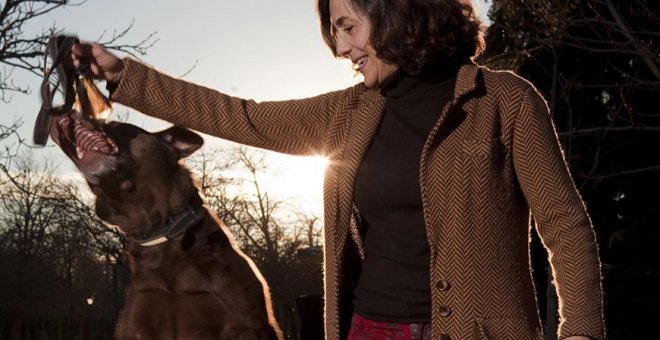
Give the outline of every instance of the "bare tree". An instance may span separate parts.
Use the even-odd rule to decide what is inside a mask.
[[[236,165],[235,160],[228,159],[226,150],[220,149],[215,149],[213,150],[203,150],[186,160],[187,164],[191,167],[195,174],[197,179],[197,183],[208,204],[213,207],[216,212],[221,219],[226,219],[228,213],[235,210],[237,205],[228,191],[232,187],[238,185],[240,181],[234,178],[229,174]]]
[[[318,245],[321,226],[317,226],[318,217],[305,213],[290,202],[289,198],[275,197],[263,186],[262,179],[269,170],[266,159],[268,153],[255,149],[240,146],[227,150],[207,151],[191,158],[188,162],[192,167],[197,176],[199,185],[209,204],[214,207],[218,215],[232,231],[243,249],[258,263],[274,263],[290,261],[286,257],[292,254],[301,246]]]
[[[45,299],[42,293],[53,291],[43,288],[44,281],[35,278],[36,273],[43,276],[54,276],[45,260],[47,249],[44,245],[48,237],[50,225],[57,214],[50,206],[50,202],[61,183],[48,175],[48,168],[44,167],[42,172],[38,171],[31,158],[20,158],[12,172],[10,180],[4,180],[0,197],[0,207],[2,211],[0,218],[1,231],[0,236],[0,248],[5,256],[5,263],[14,267],[13,274],[4,284],[8,286],[2,292],[7,294],[7,312],[9,316],[9,329],[10,339],[19,338],[25,316],[30,314],[28,310],[38,308],[39,301]],[[8,174],[2,174],[3,179],[7,178]]]
[[[7,126],[0,124],[0,143],[14,137],[19,141],[13,144],[3,144],[0,150],[0,171],[8,175],[8,170],[11,165],[11,160],[17,156],[21,145],[22,141],[17,131],[20,126],[20,122],[16,122],[11,125]],[[0,185],[4,184],[2,180],[0,180]],[[7,178],[8,181],[10,178]]]
[[[243,251],[254,260],[270,285],[279,321],[284,331],[290,339],[296,339],[298,323],[294,310],[294,302],[299,296],[309,294],[319,294],[321,290],[321,263],[317,259],[322,250],[319,245],[320,241],[321,227],[318,217],[304,212],[293,204],[286,198],[273,196],[264,185],[262,179],[270,170],[267,165],[267,152],[245,147],[236,147],[228,150],[207,151],[192,157],[189,161],[198,177],[200,186],[208,204],[216,210],[217,214],[227,225],[234,235]],[[302,251],[313,247],[315,251]]]
[[[87,0],[76,1],[64,0],[6,0],[3,7],[0,7],[0,42],[2,42],[0,50],[0,63],[2,67],[0,71],[0,100],[7,102],[11,99],[11,93],[18,93],[29,94],[30,90],[27,86],[15,83],[13,79],[14,71],[19,70],[26,71],[39,76],[43,75],[45,46],[49,37],[60,29],[54,26],[44,29],[38,33],[31,36],[26,36],[25,27],[34,19],[46,16],[55,10],[69,6],[83,6]],[[108,36],[102,34],[98,40],[108,48],[134,55],[144,55],[149,47],[156,43],[155,32],[150,34],[142,40],[135,43],[125,43],[123,40],[134,24],[132,23],[127,27],[121,30],[116,30]]]
[[[49,37],[60,29],[54,26],[43,28],[41,32],[30,34],[26,33],[26,27],[37,19],[47,16],[55,10],[71,6],[83,6],[87,0],[74,1],[66,0],[5,0],[0,6],[0,105],[10,102],[14,94],[32,94],[31,90],[26,84],[15,83],[14,76],[21,72],[26,72],[41,77],[47,65],[44,56],[45,48]],[[134,27],[132,23],[123,29],[113,31],[109,34],[105,31],[97,40],[108,48],[135,56],[144,54],[157,40],[154,32],[140,41],[132,43],[125,42],[126,35]],[[3,145],[0,149],[0,168],[7,176],[12,158],[16,157],[21,146],[27,145],[24,140],[16,130],[22,125],[23,121],[17,121],[9,125],[0,124],[0,141]]]
[[[583,153],[577,175],[586,181],[598,181],[613,177],[660,170],[660,164],[647,164],[634,168],[610,168],[602,162],[611,153],[605,142],[617,135],[637,133],[647,134],[660,132],[658,121],[660,114],[655,106],[649,106],[645,100],[660,91],[660,39],[660,16],[650,0],[628,0],[624,1],[602,0],[536,0],[524,1],[494,0],[490,13],[494,23],[489,29],[489,49],[480,62],[494,68],[513,69],[533,80],[545,93],[552,113],[560,127],[560,131],[569,159],[576,153]],[[577,138],[594,138],[588,153],[592,156],[589,160],[581,150],[575,150]]]
[[[321,244],[321,228],[317,227],[317,224],[321,221],[319,217],[313,214],[311,214],[302,212],[297,215],[300,224],[307,228],[303,229],[305,241],[305,246],[310,247],[319,247]]]
[[[35,160],[28,154],[15,159],[12,167],[5,172],[0,172],[0,253],[0,271],[13,275],[4,275],[0,281],[0,332],[3,338],[18,339],[30,333],[37,320],[61,321],[66,334],[72,335],[79,331],[74,323],[85,315],[85,298],[94,296],[100,300],[104,309],[96,311],[112,321],[116,314],[119,286],[116,273],[121,270],[122,263],[119,252],[122,242],[122,236],[105,226],[94,214],[93,207],[84,200],[77,184],[65,181],[52,175],[54,169],[47,165],[37,165]]]

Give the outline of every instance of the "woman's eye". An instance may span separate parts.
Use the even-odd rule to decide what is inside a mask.
[[[345,28],[344,27],[343,31],[349,34],[352,32],[353,26],[349,26]]]

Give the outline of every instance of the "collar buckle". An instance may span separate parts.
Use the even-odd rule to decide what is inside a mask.
[[[151,232],[146,238],[142,239],[133,238],[134,240],[144,247],[154,246],[168,241],[182,235],[187,229],[201,221],[205,215],[205,210],[203,207],[203,203],[199,195],[195,193],[191,199],[191,203],[182,211],[168,217],[169,223]]]

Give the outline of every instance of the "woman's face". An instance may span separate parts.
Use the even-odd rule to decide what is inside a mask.
[[[355,69],[363,75],[365,85],[370,88],[376,88],[380,86],[384,80],[398,68],[396,65],[387,63],[377,57],[376,52],[369,42],[371,33],[371,24],[366,16],[355,9],[350,0],[330,0],[329,6],[331,21],[335,31],[337,55],[351,60]]]

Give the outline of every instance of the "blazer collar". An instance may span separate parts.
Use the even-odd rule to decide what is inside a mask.
[[[458,101],[462,97],[476,89],[478,85],[479,81],[479,77],[480,69],[478,65],[472,62],[469,62],[460,67],[456,80],[454,92],[454,102]]]

